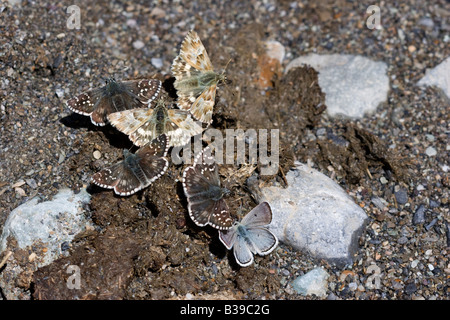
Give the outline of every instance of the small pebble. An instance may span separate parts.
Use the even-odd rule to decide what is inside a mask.
[[[377,197],[373,197],[371,200],[371,201],[378,209],[383,210],[387,205],[386,201],[384,199]]]
[[[93,152],[93,157],[98,160],[99,159],[101,158],[101,154],[100,151],[96,150]]]
[[[426,209],[424,205],[423,204],[418,207],[418,208],[415,212],[413,218],[413,224],[415,225],[419,224],[423,224],[425,221],[425,213]]]
[[[425,151],[425,152],[429,157],[436,156],[437,154],[437,153],[436,149],[430,146],[431,147],[428,147]]]
[[[26,196],[26,192],[20,187],[17,187],[13,190],[15,190],[16,194],[22,197]]]
[[[137,40],[133,42],[133,47],[138,50],[143,48],[145,45],[145,43],[140,40]]]
[[[26,181],[27,185],[31,187],[32,189],[36,189],[37,188],[37,184],[35,180],[31,178],[32,179],[26,179]]]
[[[434,218],[429,224],[425,226],[425,229],[428,231],[435,225],[438,220],[437,218]]]
[[[409,295],[410,295],[416,292],[417,290],[417,288],[415,284],[414,283],[410,283],[405,286],[405,292]]]
[[[408,197],[407,192],[403,189],[398,190],[400,191],[395,192],[395,194],[396,200],[398,204],[403,204],[407,203],[408,199]]]
[[[151,63],[154,67],[158,69],[162,68],[163,64],[163,62],[161,58],[151,58]]]
[[[55,93],[58,98],[63,98],[64,96],[64,90],[60,88],[58,89],[57,90],[56,88]]]
[[[383,184],[387,184],[388,182],[388,181],[383,175],[380,179],[380,182]]]

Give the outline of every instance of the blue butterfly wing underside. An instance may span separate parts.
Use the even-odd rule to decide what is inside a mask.
[[[272,252],[278,245],[278,239],[272,232],[265,227],[272,221],[272,215],[270,207],[267,202],[263,202],[252,210],[243,218],[241,222],[236,223],[231,229],[223,232],[219,231],[219,238],[226,248],[230,250],[233,248],[233,253],[238,264],[244,267],[251,265],[254,259],[252,254],[266,255]]]

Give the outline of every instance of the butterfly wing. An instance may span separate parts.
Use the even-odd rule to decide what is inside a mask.
[[[242,234],[243,230],[245,233],[245,229],[239,228],[238,230],[237,228],[237,233],[235,241],[233,247],[233,253],[237,263],[242,266],[246,267],[252,264],[254,260],[253,254],[250,248],[246,239],[245,234]]]
[[[129,136],[130,140],[137,146],[143,146],[148,143],[157,136],[155,119],[152,118],[154,109],[146,108],[139,108],[110,114],[108,117],[109,122],[120,131]]]
[[[246,215],[242,220],[241,223],[247,227],[248,228],[265,226],[271,223],[272,219],[272,212],[270,206],[267,202],[262,202],[254,208],[248,213]]]
[[[191,30],[186,36],[181,46],[180,54],[181,58],[194,68],[198,70],[207,71],[212,71],[213,69],[211,62],[204,46],[198,35],[195,31]]]
[[[132,194],[143,188],[141,182],[131,168],[127,166],[125,162],[127,157],[125,151],[124,153],[125,159],[115,164],[96,173],[92,177],[92,181],[101,187],[109,189],[114,189],[115,193],[123,196],[127,196]]]
[[[159,97],[160,93],[161,93],[162,83],[159,79],[142,79],[140,80],[133,80],[123,81],[122,83],[125,87],[127,92],[131,93],[143,104],[147,105]]]
[[[192,167],[186,168],[183,174],[183,187],[188,200],[188,208],[191,219],[199,226],[204,226],[208,224],[220,230],[225,230],[231,228],[233,221],[229,213],[228,206],[223,198],[217,166],[209,152],[205,152],[210,148],[205,148],[196,158]]]
[[[106,123],[106,116],[108,112],[110,102],[110,97],[103,95],[104,88],[96,88],[85,92],[73,98],[69,99],[66,103],[67,107],[72,111],[81,115],[90,116],[91,122],[95,125],[100,126],[104,126]]]
[[[81,115],[90,116],[94,109],[97,102],[101,96],[101,90],[97,88],[82,93],[66,101],[66,105],[70,110]]]
[[[170,145],[173,146],[182,146],[189,142],[192,136],[195,136],[199,134],[203,131],[202,125],[193,119],[188,111],[181,110],[177,109],[168,110],[168,114],[170,121],[167,122],[168,127],[166,132],[169,137]]]
[[[278,240],[276,236],[272,232],[266,228],[262,227],[255,227],[253,228],[247,227],[247,237],[249,242],[251,242],[251,251],[260,255],[266,255],[272,252],[276,248],[278,244]]]
[[[146,145],[140,148],[136,153],[139,158],[139,166],[145,179],[145,187],[147,186],[160,177],[166,172],[169,164],[168,160],[165,157],[168,151],[167,137],[163,134]]]
[[[206,226],[210,222],[210,217],[214,211],[216,205],[216,201],[209,197],[210,190],[214,185],[211,179],[201,173],[207,172],[197,166],[186,168],[183,174],[183,187],[188,200],[188,210],[191,218],[198,226]]]
[[[220,240],[228,250],[231,250],[236,240],[236,229],[234,225],[232,228],[223,231],[219,230],[219,238]]]
[[[119,162],[94,174],[91,179],[93,183],[103,188],[112,189],[116,186],[121,176],[122,176],[123,168],[122,162]]]
[[[210,124],[212,121],[213,108],[215,103],[215,98],[217,86],[218,85],[214,84],[207,88],[202,93],[195,101],[192,105],[190,111],[194,118],[204,123]]]

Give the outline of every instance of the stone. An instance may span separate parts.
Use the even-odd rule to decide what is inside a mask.
[[[280,42],[272,40],[268,41],[267,40],[264,44],[266,48],[266,53],[270,58],[278,60],[280,63],[280,65],[283,61],[285,56],[285,48]]]
[[[403,204],[407,203],[408,199],[408,195],[406,191],[407,190],[401,189],[394,193],[396,200],[398,204]]]
[[[323,174],[297,161],[294,169],[289,171],[286,175],[288,187],[284,189],[278,186],[270,186],[260,187],[255,175],[247,180],[247,184],[258,201],[266,201],[270,204],[273,215],[272,222],[268,227],[278,238],[282,242],[291,246],[297,250],[306,251],[319,258],[323,258],[335,263],[341,267],[352,262],[353,255],[358,249],[358,239],[367,221],[368,216],[338,184]]]
[[[370,114],[374,112],[379,104],[386,101],[389,88],[389,79],[387,75],[387,66],[384,62],[372,60],[362,56],[334,54],[330,55],[325,55],[312,54],[293,59],[286,67],[285,74],[292,68],[304,65],[309,65],[318,71],[319,85],[326,95],[325,103],[327,107],[327,111],[330,116],[335,116],[340,115],[355,119],[361,118],[366,114]]]
[[[160,69],[162,68],[163,64],[163,60],[160,58],[151,58],[151,63],[155,68]]]
[[[412,221],[414,225],[423,224],[425,223],[425,218],[426,208],[422,203],[417,209],[414,214],[413,216],[413,220]]]
[[[318,267],[313,269],[304,275],[300,276],[294,280],[291,284],[293,288],[296,292],[305,296],[308,295],[315,295],[322,298],[326,296],[328,280],[329,275],[322,267]]]
[[[140,40],[137,40],[133,42],[133,47],[138,50],[143,48],[145,45],[145,43]]]
[[[17,242],[18,247],[23,249],[36,243],[39,243],[47,248],[43,253],[42,261],[38,266],[44,266],[50,263],[61,254],[60,244],[64,242],[72,240],[77,233],[85,230],[88,223],[82,209],[82,205],[89,202],[90,196],[83,188],[78,194],[74,194],[72,190],[68,189],[62,189],[52,200],[39,203],[37,197],[34,198],[14,209],[9,215],[3,228],[3,232],[0,238],[0,253],[7,249],[7,237],[12,236]]]
[[[84,214],[83,205],[89,202],[90,196],[83,188],[77,195],[71,189],[62,189],[52,200],[39,203],[36,197],[15,208],[9,215],[3,228],[3,232],[0,238],[0,252],[13,253],[0,273],[0,286],[3,296],[8,300],[27,300],[31,298],[30,288],[32,275],[40,268],[48,265],[56,259],[64,256],[63,244],[70,243],[77,234],[93,227],[91,223]],[[24,256],[28,262],[24,264]],[[17,286],[17,281],[20,281],[20,286]]]
[[[420,79],[417,85],[420,86],[435,86],[443,90],[447,97],[450,98],[450,57],[447,57],[444,61],[432,69],[428,69],[424,77]]]
[[[428,155],[426,156],[432,157],[437,155],[437,150],[433,147],[429,146],[431,147],[428,147],[425,151],[425,153]]]

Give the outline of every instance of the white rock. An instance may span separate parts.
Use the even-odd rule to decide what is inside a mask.
[[[285,71],[286,73],[292,68],[304,65],[309,65],[319,72],[318,78],[320,87],[326,94],[325,100],[328,114],[332,116],[341,115],[353,118],[362,118],[365,114],[369,114],[374,112],[379,104],[387,100],[387,96],[389,89],[389,79],[386,73],[388,67],[384,62],[376,61],[360,56],[335,54],[331,55],[323,55],[311,54],[294,59],[288,64]]]
[[[10,235],[17,240],[18,247],[22,249],[39,242],[43,244],[47,249],[42,258],[42,262],[37,266],[44,266],[50,263],[61,254],[60,244],[66,241],[70,242],[78,232],[85,230],[87,223],[85,216],[81,207],[83,203],[89,202],[90,196],[83,188],[78,194],[74,194],[70,189],[63,189],[50,201],[38,203],[38,198],[36,197],[14,209],[9,215],[3,228],[3,232],[0,238],[0,253],[7,249],[7,239]]]
[[[133,47],[138,50],[143,48],[145,45],[145,43],[140,40],[137,40],[133,42]]]
[[[151,58],[151,63],[154,67],[158,69],[162,68],[163,64],[163,60],[160,58]]]
[[[266,50],[266,54],[270,57],[277,60],[281,63],[283,62],[285,55],[285,48],[280,42],[276,41],[266,41],[265,44]]]
[[[297,278],[291,283],[292,286],[297,293],[304,295],[315,295],[319,297],[325,297],[327,290],[327,280],[329,275],[321,266],[310,271],[304,275]]]
[[[436,86],[444,91],[444,92],[450,99],[450,57],[447,57],[444,61],[432,69],[428,69],[425,75],[417,84],[420,86]]]
[[[438,155],[437,154],[437,152],[435,148],[430,146],[431,147],[428,147],[425,151],[426,154],[431,157],[434,156]]]
[[[358,247],[357,239],[366,222],[367,215],[339,185],[323,174],[296,161],[296,168],[285,175],[289,186],[285,189],[273,186],[259,188],[253,178],[249,179],[247,183],[257,199],[261,202],[266,201],[270,204],[274,218],[269,226],[281,242],[291,245],[294,249],[310,252],[314,256],[336,262],[341,266],[352,262],[352,258]]]

